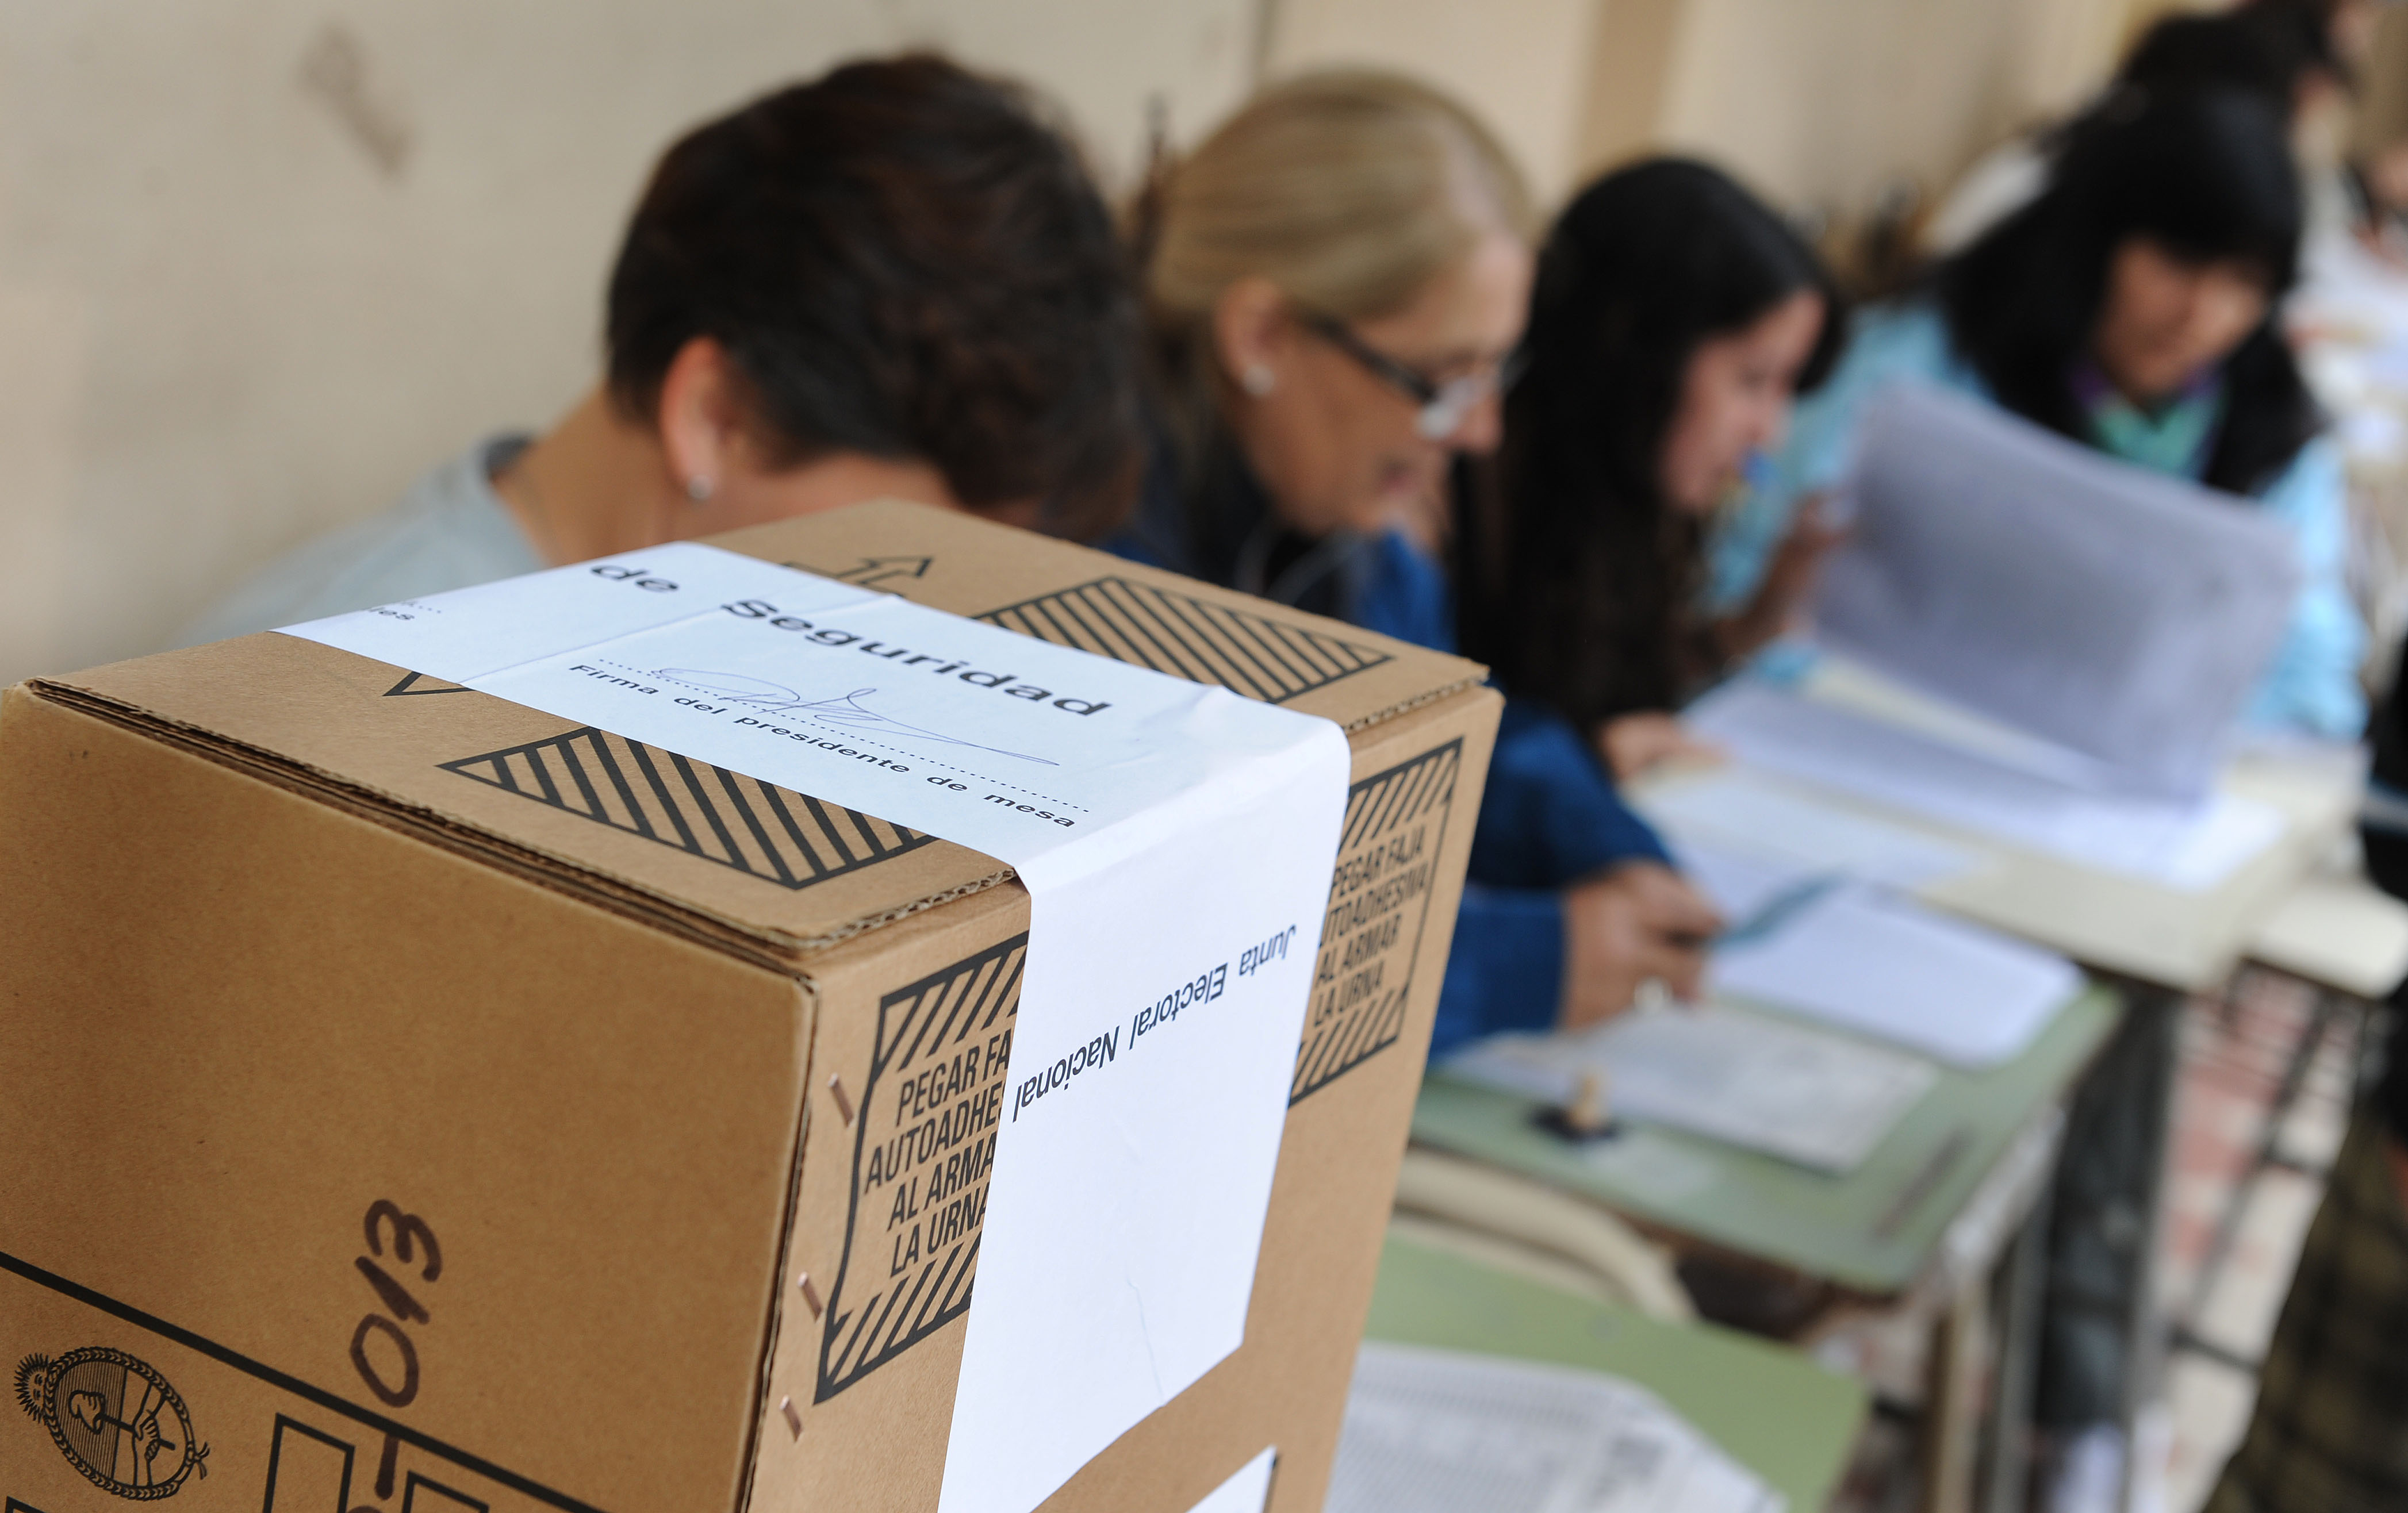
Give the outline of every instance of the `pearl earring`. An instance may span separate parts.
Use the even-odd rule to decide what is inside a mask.
[[[1258,398],[1268,395],[1275,387],[1275,377],[1267,365],[1256,364],[1248,366],[1240,376],[1240,386],[1248,395]]]
[[[713,493],[714,486],[710,478],[699,474],[688,479],[685,491],[691,502],[699,504],[708,501]]]

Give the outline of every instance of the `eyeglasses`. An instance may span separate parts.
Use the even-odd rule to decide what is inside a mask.
[[[1300,318],[1307,328],[1342,351],[1371,374],[1417,404],[1416,431],[1425,439],[1438,442],[1455,433],[1475,406],[1511,387],[1523,366],[1520,352],[1449,380],[1437,380],[1364,342],[1346,323],[1331,316],[1307,311]]]

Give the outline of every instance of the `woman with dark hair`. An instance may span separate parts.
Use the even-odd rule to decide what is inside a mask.
[[[2351,70],[2313,6],[2270,1],[2210,13],[2181,11],[2162,17],[2143,33],[2120,64],[2110,92],[2138,90],[2159,93],[2219,88],[2258,94],[2286,118],[2296,155],[2308,164],[2329,154],[2317,140],[2329,135],[2337,102]],[[1923,226],[1919,239],[1925,252],[1942,258],[1961,251],[2046,188],[2050,163],[2083,115],[2048,123],[2000,144],[1965,171]]]
[[[1162,442],[1137,523],[1111,550],[1423,645],[1451,649],[1455,640],[1454,597],[1433,531],[1470,457],[1492,451],[1500,436],[1498,396],[1526,311],[1530,262],[1527,197],[1509,156],[1475,117],[1437,91],[1389,74],[1346,71],[1301,76],[1267,89],[1155,180],[1142,228],[1142,270]],[[1482,800],[1478,838],[1434,1031],[1434,1053],[1493,1029],[1584,1025],[1624,1008],[1650,978],[1693,991],[1715,913],[1675,872],[1653,831],[1624,806],[1584,740],[1537,706],[1510,704]]]
[[[1938,269],[1921,294],[1864,315],[1834,378],[1805,406],[1769,481],[1727,525],[1716,545],[1713,603],[1744,604],[1764,578],[1798,501],[1839,478],[1863,406],[1887,384],[1921,383],[1976,396],[2123,461],[2248,497],[2294,529],[2303,578],[2288,635],[2246,710],[2250,723],[2340,739],[2358,736],[2366,714],[2357,677],[2365,634],[2342,581],[2347,523],[2341,464],[2277,323],[2277,300],[2295,279],[2301,226],[2300,192],[2279,113],[2261,99],[2238,93],[2122,91],[2072,129],[2043,194]]]
[[[1827,271],[1791,227],[1723,173],[1698,163],[1665,159],[1627,167],[1594,183],[1562,213],[1541,255],[1520,379],[1508,397],[1496,509],[1465,537],[1464,645],[1516,695],[1543,702],[1598,743],[1618,777],[1627,778],[1680,744],[1670,714],[1713,678],[1785,630],[1830,535],[1804,512],[1747,604],[1723,614],[1702,607],[1707,525],[1782,437],[1793,394],[1820,381],[1838,356],[1840,297]]]
[[[606,376],[548,435],[493,437],[424,477],[395,507],[277,562],[188,629],[187,645],[877,497],[910,498],[1087,540],[1116,528],[1134,497],[1144,447],[1137,403],[1138,314],[1113,226],[1078,153],[1029,93],[930,55],[848,64],[697,127],[667,150],[636,208],[608,289]]]

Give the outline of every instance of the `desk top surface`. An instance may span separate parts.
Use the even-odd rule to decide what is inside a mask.
[[[1940,907],[2056,949],[2087,965],[2180,992],[2207,992],[2225,978],[2331,843],[2347,830],[2355,811],[2355,782],[2315,765],[2247,757],[2229,765],[2220,785],[2226,792],[2272,806],[2286,821],[2283,835],[2213,888],[2193,892],[2081,866],[2062,859],[1948,831],[1950,840],[1983,852],[1990,864],[1919,890],[1916,895]]]
[[[2020,1058],[1978,1074],[1942,1065],[1938,1081],[1853,1173],[1833,1176],[1705,1137],[1631,1120],[1611,1140],[1577,1146],[1535,1125],[1532,1101],[1432,1073],[1416,1105],[1412,1135],[1419,1142],[1490,1163],[1594,1199],[1638,1220],[1880,1299],[1910,1287],[1930,1262],[1944,1233],[2017,1136],[2060,1098],[2115,1025],[2121,1010],[2114,991],[2096,985],[2068,1005]]]
[[[2193,892],[2105,871],[1942,822],[1920,813],[1769,774],[1759,774],[1773,785],[1842,813],[1854,813],[1938,838],[1980,858],[1974,869],[1915,890],[1915,896],[1937,906],[2063,953],[2087,966],[2182,992],[2204,992],[2221,983],[2324,851],[2350,828],[2364,782],[2350,761],[2331,753],[2287,755],[2260,753],[2239,756],[2228,764],[2218,785],[2226,792],[2270,806],[2285,819],[2284,834],[2210,889]],[[1799,689],[1805,696],[1874,720],[1913,728],[1923,716],[1921,696],[1828,656]],[[1635,795],[1712,776],[1711,768],[1668,771],[1634,786]]]
[[[1385,1249],[1366,1335],[1372,1339],[1590,1368],[1624,1377],[1655,1393],[1722,1449],[1786,1495],[1796,1513],[1823,1507],[1844,1467],[1867,1407],[1863,1387],[1795,1351],[1711,1325],[1665,1322],[1571,1295],[1404,1241],[1391,1240]]]

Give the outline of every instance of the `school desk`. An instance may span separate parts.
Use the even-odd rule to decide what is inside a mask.
[[[1763,774],[1764,781],[1836,813],[1868,818],[1947,843],[1972,857],[1971,867],[1913,891],[1932,906],[2058,951],[2091,968],[2179,993],[2214,991],[2249,950],[2259,932],[2353,823],[2363,788],[2360,767],[2342,754],[2247,752],[2229,762],[2218,781],[2222,791],[2271,806],[2286,821],[2279,836],[2208,890],[2187,891],[2100,869],[1856,796]],[[1929,708],[1914,694],[1832,657],[1820,661],[1799,690],[1806,697],[1883,721],[1914,726]],[[1640,802],[1685,783],[1712,780],[1716,768],[1670,771],[1633,786]]]
[[[2209,889],[2187,891],[2108,872],[1851,795],[1758,775],[1830,811],[1865,817],[1943,841],[1972,855],[1973,867],[1914,891],[1929,905],[2059,951],[2119,985],[2128,1013],[2120,1045],[2135,1052],[2102,1058],[2113,1070],[2078,1090],[2071,1112],[2093,1186],[2101,1179],[2100,1161],[2114,1163],[2113,1182],[2133,1208],[2161,1225],[2179,1017],[2186,995],[2218,991],[2243,959],[2258,958],[2326,990],[2358,994],[2397,967],[2408,932],[2398,906],[2319,878],[2316,869],[2351,830],[2363,792],[2362,770],[2349,753],[2301,749],[2249,750],[2229,762],[2217,780],[2222,791],[2272,806],[2285,821],[2280,835]],[[2126,1428],[2157,1392],[2168,1332],[2160,1306],[2155,1242],[2138,1247],[2134,1273],[2125,1278]],[[1806,696],[1878,720],[1914,726],[1929,716],[1916,695],[1836,659],[1823,659],[1801,686]],[[2137,1111],[2150,1126],[2137,1141],[2089,1142],[2080,1132],[2114,1121],[2117,1107]],[[1711,778],[1694,771],[1669,773],[1637,789],[1642,804],[1650,792]],[[1991,1501],[2001,1505],[2016,1489],[1993,1487]]]
[[[1630,1120],[1612,1139],[1574,1144],[1539,1125],[1532,1101],[1433,1072],[1425,1082],[1412,1126],[1415,1141],[1486,1162],[1591,1198],[1646,1227],[1677,1236],[1680,1244],[1775,1265],[1857,1298],[1892,1298],[1914,1284],[1930,1266],[1946,1232],[2024,1132],[2047,1119],[2115,1024],[2118,1009],[2113,992],[2093,986],[2067,1006],[2016,1060],[1981,1072],[1941,1066],[1937,1082],[1853,1172],[1834,1176],[1707,1137]]]
[[[2260,923],[2247,946],[2247,958],[2332,992],[2363,1001],[2385,999],[2408,973],[2408,905],[2385,893],[2361,876],[2322,872],[2304,877]]]
[[[2116,992],[2095,984],[2068,1005],[2018,1059],[1980,1073],[1941,1067],[1937,1083],[1853,1172],[1832,1176],[1705,1137],[1630,1120],[1611,1140],[1575,1145],[1540,1126],[1534,1102],[1434,1073],[1426,1079],[1413,1121],[1413,1139],[1584,1195],[1727,1273],[1766,1273],[1788,1314],[1765,1322],[1774,1332],[1805,1332],[1852,1306],[1928,1306],[1934,1320],[1923,1444],[1928,1509],[2007,1506],[2020,1493],[2019,1465],[1995,1456],[1992,1478],[1977,1500],[1972,1477],[1986,1407],[1992,1443],[2016,1443],[2027,1417],[2042,1302],[2036,1286],[2049,1187],[2070,1092],[2119,1021]],[[1981,1369],[1996,1339],[1997,1385],[1985,1391]]]
[[[1624,1377],[1653,1392],[1720,1448],[1786,1496],[1791,1513],[1812,1513],[1824,1507],[1843,1469],[1865,1415],[1866,1394],[1860,1384],[1824,1368],[1800,1352],[1708,1324],[1665,1322],[1569,1294],[1450,1254],[1392,1238],[1384,1249],[1366,1336],[1377,1340],[1589,1368]]]

